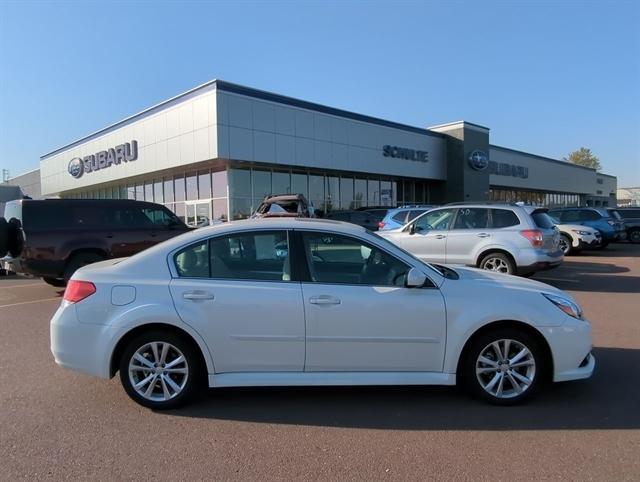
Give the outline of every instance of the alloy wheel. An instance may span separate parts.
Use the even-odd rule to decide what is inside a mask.
[[[475,368],[477,380],[484,391],[490,395],[499,399],[507,399],[517,397],[526,392],[533,383],[536,376],[536,363],[532,351],[519,341],[511,339],[500,339],[490,343],[481,351],[477,359]]]
[[[497,272],[505,273],[510,274],[510,269],[508,265],[504,260],[500,258],[496,258],[492,257],[493,258],[489,258],[484,262],[483,267],[486,270]]]
[[[559,242],[559,247],[565,255],[569,253],[570,249],[570,244],[568,239],[563,236],[561,236]]]
[[[634,230],[629,233],[629,240],[633,243],[640,243],[640,230]]]
[[[178,348],[168,342],[154,341],[145,344],[135,351],[129,362],[128,369],[130,384],[140,397],[155,402],[163,402],[176,397],[185,389],[189,376],[189,368],[186,357]]]

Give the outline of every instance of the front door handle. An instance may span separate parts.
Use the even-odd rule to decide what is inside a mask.
[[[436,240],[437,239],[443,239],[447,237],[446,235],[439,234],[434,236]]]
[[[211,293],[206,292],[202,291],[189,291],[183,293],[183,298],[187,300],[199,301],[200,300],[213,300],[215,296]]]
[[[486,238],[492,236],[488,233],[479,233],[478,232],[477,237],[483,238]]]
[[[312,297],[309,299],[309,303],[317,305],[336,305],[341,304],[341,300],[335,297],[326,295],[320,295],[322,296]]]

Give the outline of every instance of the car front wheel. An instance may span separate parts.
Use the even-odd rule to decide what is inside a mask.
[[[134,401],[146,407],[158,410],[173,409],[183,404],[193,396],[197,388],[201,368],[198,357],[193,346],[182,338],[172,333],[159,331],[153,331],[141,335],[132,340],[126,347],[121,358],[119,367],[121,382],[126,392]]]
[[[566,256],[572,253],[572,240],[566,235],[562,234],[561,233],[559,242],[559,246],[562,251],[564,256]]]
[[[525,332],[515,329],[502,329],[486,333],[473,340],[464,362],[462,374],[465,386],[475,395],[491,403],[499,405],[510,405],[520,403],[529,398],[539,389],[545,368],[543,355],[538,343],[535,339]]]

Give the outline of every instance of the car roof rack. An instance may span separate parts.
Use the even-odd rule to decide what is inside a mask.
[[[497,201],[467,201],[465,202],[453,202],[445,204],[445,206],[451,206],[468,205],[472,204],[477,205],[497,205],[520,206],[524,206],[527,204],[515,202]]]

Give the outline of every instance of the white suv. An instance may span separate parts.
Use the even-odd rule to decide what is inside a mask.
[[[469,203],[454,203],[427,212],[401,228],[380,232],[380,234],[421,259],[429,262],[466,265],[499,272],[529,276],[537,271],[556,268],[563,260],[563,253],[559,246],[560,234],[545,208],[513,204]]]

